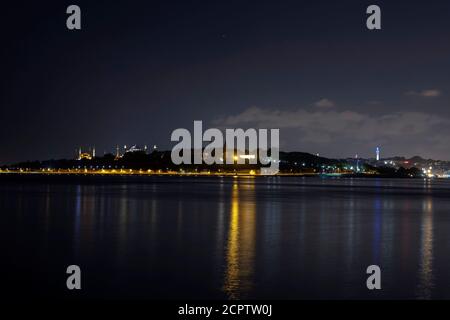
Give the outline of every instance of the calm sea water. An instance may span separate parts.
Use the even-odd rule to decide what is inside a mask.
[[[362,299],[450,299],[450,181],[438,180],[340,179],[299,178],[290,177],[251,178],[124,177],[69,180],[0,180],[0,230],[2,242],[2,291],[13,297],[61,298],[244,299]],[[66,290],[66,267],[72,264],[80,265],[82,272],[82,291],[76,292]],[[382,291],[369,291],[366,287],[366,267],[373,264],[380,265],[382,272]]]

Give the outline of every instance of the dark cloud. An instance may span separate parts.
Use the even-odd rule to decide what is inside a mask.
[[[332,110],[310,110],[301,108],[290,111],[265,108],[251,107],[235,115],[216,119],[215,124],[226,127],[233,127],[280,128],[280,138],[284,141],[284,147],[295,146],[305,151],[314,152],[319,151],[323,154],[328,154],[334,156],[348,156],[354,153],[367,154],[378,144],[386,146],[391,155],[407,155],[422,154],[424,149],[428,152],[425,156],[446,157],[446,147],[450,142],[450,119],[442,116],[420,112],[395,112],[378,115],[347,110],[342,111]]]

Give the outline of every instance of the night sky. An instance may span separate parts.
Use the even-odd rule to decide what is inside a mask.
[[[421,155],[427,158],[450,159],[450,1],[260,1],[26,1],[1,5],[1,69],[0,164],[29,160],[73,157],[77,146],[96,146],[97,154],[114,151],[116,145],[158,145],[159,149],[170,149],[175,143],[170,142],[170,133],[177,128],[192,129],[194,120],[203,120],[205,127],[236,128],[280,128],[281,149],[287,151],[299,150],[330,157],[373,156],[376,145],[382,146],[382,156],[402,155],[406,156]],[[82,12],[82,31],[69,31],[66,27],[66,7],[71,4],[80,5]],[[370,31],[366,28],[366,7],[377,3],[382,9],[382,30]]]

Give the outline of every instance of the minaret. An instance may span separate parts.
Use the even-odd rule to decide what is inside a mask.
[[[380,147],[377,147],[376,150],[376,160],[379,161],[380,159]]]
[[[95,158],[96,157],[96,153],[95,146],[93,147],[92,158]]]
[[[359,172],[360,171],[359,166],[359,161],[358,154],[355,155],[356,163],[356,171]]]

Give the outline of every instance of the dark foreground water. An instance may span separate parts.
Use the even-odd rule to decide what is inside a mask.
[[[56,179],[0,179],[0,213],[2,292],[11,297],[64,298],[77,297],[81,298],[236,299],[256,298],[295,299],[392,298],[435,299],[450,298],[450,181],[354,179],[282,178],[188,178],[184,177],[90,178],[72,180]],[[80,265],[82,272],[82,290],[75,293],[66,289],[66,267],[72,264]],[[366,288],[366,267],[373,264],[380,265],[382,273],[382,290],[374,292]]]

